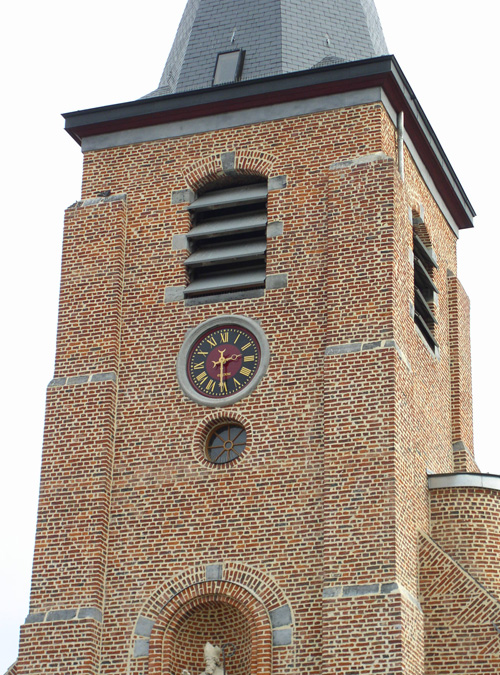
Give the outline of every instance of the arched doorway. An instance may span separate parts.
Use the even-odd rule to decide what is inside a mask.
[[[217,595],[197,598],[180,608],[165,632],[164,649],[165,673],[169,675],[180,675],[185,668],[193,675],[197,675],[205,670],[204,649],[206,642],[219,646],[230,644],[235,646],[234,654],[227,661],[227,667],[232,675],[248,675],[252,670],[252,657],[256,655],[257,646],[253,637],[255,621],[246,608],[228,597]]]

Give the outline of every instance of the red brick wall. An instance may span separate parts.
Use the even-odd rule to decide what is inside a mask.
[[[425,675],[447,675],[451,673],[467,673],[467,675],[496,675],[500,670],[500,637],[495,627],[500,625],[500,605],[496,599],[490,595],[452,559],[427,537],[422,537],[420,561],[421,602],[425,617],[426,641],[425,647],[426,655]]]
[[[365,673],[376,672],[415,675],[423,673],[423,632],[421,612],[411,601],[398,595],[384,595],[368,594],[356,599],[344,598],[325,603],[325,639],[324,643],[322,673]],[[349,643],[342,637],[349,632]]]
[[[114,411],[116,403],[116,385],[110,381],[90,384],[48,388],[46,419],[37,529],[30,602],[30,614],[84,607],[102,607],[104,596],[104,584],[110,500],[114,425]]]
[[[88,204],[80,204],[69,208],[66,214],[63,246],[57,346],[54,378],[116,371],[118,367],[121,317],[121,308],[126,229],[126,206],[124,198],[111,201],[97,199]]]
[[[500,492],[496,490],[472,487],[430,489],[431,527],[431,534],[436,543],[500,601]]]
[[[470,341],[470,305],[469,300],[461,284],[455,276],[448,276],[449,287],[450,325],[450,361],[452,416],[452,436],[454,444],[455,472],[467,471],[474,472],[478,471],[473,452],[472,415],[472,387]]]
[[[19,650],[19,658],[17,662],[17,675],[45,675],[49,673],[72,673],[82,675],[97,675],[98,669],[101,628],[99,624],[92,620],[68,621],[27,624],[21,627]]]

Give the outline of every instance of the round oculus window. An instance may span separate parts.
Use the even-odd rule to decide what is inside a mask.
[[[209,461],[215,464],[224,464],[232,461],[238,458],[245,449],[247,438],[247,434],[243,426],[239,424],[226,422],[217,426],[210,431],[207,437],[206,444],[206,456]]]

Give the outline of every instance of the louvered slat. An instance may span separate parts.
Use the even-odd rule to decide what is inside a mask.
[[[216,265],[233,262],[257,259],[264,257],[266,250],[266,241],[249,241],[241,243],[234,243],[230,245],[211,246],[199,249],[186,260],[185,264],[188,268],[201,266]]]
[[[438,322],[421,292],[416,286],[415,289],[415,306],[420,315],[422,315],[425,321],[431,322],[432,324],[436,325]]]
[[[187,207],[189,211],[195,213],[200,211],[204,211],[216,209],[223,209],[237,207],[265,201],[268,193],[267,184],[261,183],[233,188],[206,193],[194,201]]]
[[[265,260],[267,244],[266,233],[267,218],[266,203],[268,190],[267,183],[262,182],[209,192],[199,197],[188,207],[194,219],[194,224],[187,236],[193,252],[184,262],[191,281],[184,292],[186,297],[208,295],[240,289],[263,287],[265,283]]]
[[[227,235],[226,236],[263,230],[267,224],[267,216],[265,211],[260,211],[256,213],[244,214],[237,217],[231,215],[224,218],[218,218],[207,221],[193,227],[187,236],[190,241],[194,241]]]
[[[435,259],[435,255],[432,249],[428,249],[424,244],[417,234],[413,233],[414,247],[414,254],[422,260],[422,261],[435,268],[438,269],[437,263]]]
[[[416,281],[418,288],[422,290],[425,288],[427,288],[437,293],[439,292],[436,286],[419,258],[415,257],[414,259],[415,269],[415,273]]]
[[[227,274],[220,274],[201,278],[194,281],[185,289],[184,294],[187,297],[201,295],[205,295],[211,293],[218,293],[222,291],[232,291],[240,289],[246,289],[264,286],[265,280],[265,269],[260,270],[252,270]]]
[[[423,334],[425,338],[429,345],[434,347],[438,347],[438,344],[432,333],[428,327],[424,319],[415,311],[415,322]]]

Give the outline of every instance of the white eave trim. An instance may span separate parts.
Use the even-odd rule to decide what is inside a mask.
[[[449,488],[470,487],[489,489],[500,491],[500,476],[489,474],[479,474],[463,473],[461,474],[442,474],[432,475],[428,477],[428,485],[429,489]]]

